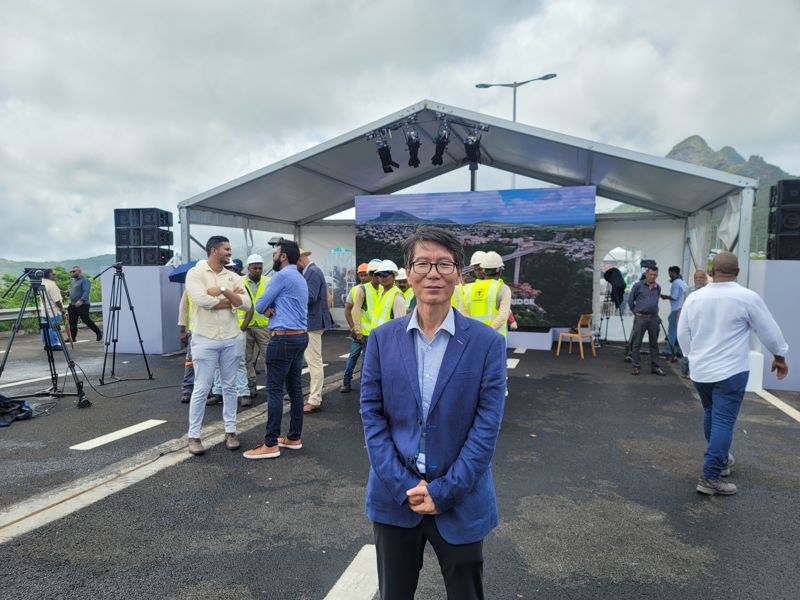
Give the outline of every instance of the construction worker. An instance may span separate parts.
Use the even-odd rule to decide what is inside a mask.
[[[466,295],[466,314],[471,317],[492,327],[505,337],[507,333],[511,302],[511,292],[509,287],[500,279],[504,266],[502,258],[498,253],[490,250],[480,262],[486,279],[476,281],[471,284]]]
[[[179,316],[178,320],[179,332],[179,336],[182,343],[187,349],[184,366],[185,365],[181,396],[181,403],[189,403],[194,385],[194,372],[191,351],[191,332],[192,328],[191,317],[191,311],[192,307],[190,298],[186,290],[184,289],[179,306]]]
[[[375,306],[372,315],[372,330],[393,318],[399,318],[407,315],[406,305],[403,294],[395,284],[395,277],[399,271],[397,264],[390,260],[384,260],[378,265],[376,273],[378,276],[382,287],[378,302]]]
[[[456,286],[451,301],[451,305],[456,309],[465,314],[465,310],[467,299],[469,292],[469,286],[476,281],[484,279],[483,269],[480,265],[481,261],[485,258],[486,252],[478,250],[473,253],[469,265],[473,269],[474,279],[472,282],[466,282],[462,279]]]
[[[408,282],[407,274],[405,268],[400,268],[395,279],[395,283],[403,295],[407,308],[407,312],[411,312],[416,303],[414,293],[412,288]]]
[[[254,312],[249,322],[245,322],[246,311],[239,310],[239,325],[245,336],[245,364],[246,368],[249,394],[242,401],[242,406],[250,406],[257,393],[257,380],[255,366],[259,358],[266,356],[266,348],[270,335],[268,327],[268,317],[260,313]],[[271,278],[263,275],[263,257],[258,254],[251,254],[247,259],[247,276],[243,277],[246,289],[250,294],[252,303],[262,296]]]
[[[473,253],[468,266],[472,267],[474,275],[476,280],[480,280],[484,279],[484,272],[481,263],[485,258],[487,253],[483,251],[479,250]]]
[[[365,276],[362,283],[352,289],[352,303],[348,323],[351,328],[351,349],[345,369],[340,393],[349,393],[351,389],[351,380],[358,359],[366,345],[372,326],[372,316],[374,308],[378,301],[381,290],[379,279],[376,275],[378,266],[383,262],[379,259],[373,259],[367,264]]]

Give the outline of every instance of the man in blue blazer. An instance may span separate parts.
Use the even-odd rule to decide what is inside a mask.
[[[427,541],[436,551],[449,598],[468,599],[483,598],[483,567],[482,540],[498,523],[491,464],[504,408],[506,355],[503,337],[485,324],[464,317],[451,308],[451,298],[465,261],[461,244],[449,231],[423,226],[403,242],[404,263],[418,304],[412,314],[390,321],[372,331],[366,351],[361,379],[361,413],[371,466],[366,497],[366,513],[373,523],[376,544],[381,600],[413,599]]]

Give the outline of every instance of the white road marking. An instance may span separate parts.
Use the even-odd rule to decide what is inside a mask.
[[[755,393],[792,418],[799,422],[800,422],[800,411],[797,410],[770,393],[764,390],[762,390]]]
[[[345,353],[347,354],[340,355],[339,358],[349,358],[349,353]]]
[[[527,349],[525,348],[517,348],[512,352],[515,354],[525,354]]]
[[[95,448],[148,429],[167,422],[163,420],[150,419],[140,423],[87,441],[70,447],[71,450],[87,450]]]
[[[359,552],[323,600],[372,600],[379,588],[377,571],[376,552],[374,545],[365,545]]]
[[[24,384],[33,383],[41,381],[50,380],[50,376],[45,376],[43,377],[35,378],[26,380],[22,380],[6,384],[0,385],[0,389],[2,389]]]
[[[507,358],[507,367],[508,369],[512,369],[516,368],[520,361],[520,359],[514,358]]]

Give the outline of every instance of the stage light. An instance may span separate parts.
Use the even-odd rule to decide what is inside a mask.
[[[480,161],[480,144],[481,136],[476,132],[471,132],[464,140],[464,147],[466,155],[466,159],[469,163],[469,170],[474,171],[478,169],[478,164]]]
[[[409,153],[409,158],[408,165],[414,168],[419,167],[420,163],[418,155],[421,144],[419,134],[415,129],[411,128],[411,129],[404,130],[407,145]]]
[[[384,173],[390,173],[394,172],[392,167],[399,168],[400,165],[392,160],[390,147],[388,143],[385,139],[380,139],[375,142],[377,150],[382,166]]]
[[[435,152],[431,162],[434,165],[439,166],[443,165],[443,155],[449,143],[449,131],[446,122],[440,129],[435,140]]]

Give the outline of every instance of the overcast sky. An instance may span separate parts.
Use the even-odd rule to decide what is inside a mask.
[[[518,120],[535,126],[662,156],[688,135],[701,134],[714,149],[730,144],[746,157],[754,153],[794,174],[800,174],[800,36],[800,3],[796,0],[671,1],[583,0],[460,2],[304,1],[284,2],[171,0],[39,2],[0,0],[0,257],[35,260],[76,258],[114,251],[113,208],[154,206],[175,211],[177,202],[426,98],[510,119],[512,94],[506,89],[476,90],[475,82],[521,80],[556,71],[558,78],[532,84],[518,91]],[[460,174],[425,187],[463,190],[468,177]],[[496,182],[491,177],[479,180],[483,188]]]

